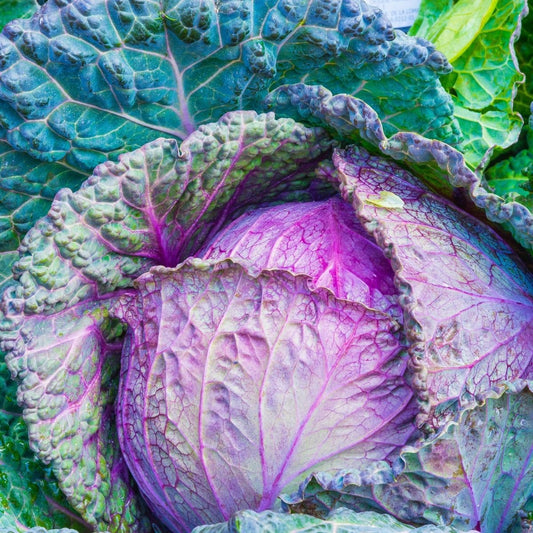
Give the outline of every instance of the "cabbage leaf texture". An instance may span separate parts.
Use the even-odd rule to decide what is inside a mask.
[[[205,259],[232,259],[237,262],[245,262],[260,270],[275,268],[310,276],[313,287],[322,287],[332,291],[337,298],[360,302],[370,308],[378,309],[400,320],[402,314],[393,280],[394,275],[389,262],[380,249],[368,236],[362,225],[353,215],[353,207],[338,198],[333,198],[326,202],[319,202],[296,205],[292,203],[247,212],[218,233],[199,253]],[[313,243],[313,253],[309,254],[309,243]]]
[[[454,201],[459,200],[469,211],[483,210],[489,220],[502,226],[512,234],[515,240],[533,255],[533,215],[528,203],[506,195],[495,194],[492,177],[489,184],[468,166],[462,153],[448,144],[427,138],[412,132],[400,132],[388,137],[376,112],[362,101],[347,95],[334,95],[324,87],[301,84],[277,88],[267,99],[268,106],[279,115],[299,118],[313,124],[325,127],[342,142],[352,141],[374,152],[396,160],[407,167],[435,192]]]
[[[315,515],[325,517],[334,509],[345,507],[360,511],[379,509],[383,512],[390,512],[400,520],[410,523],[430,523],[464,530],[469,528],[488,533],[508,531],[527,531],[525,517],[521,510],[533,491],[532,449],[533,437],[533,396],[530,390],[522,384],[517,383],[502,394],[489,397],[484,404],[462,412],[458,420],[448,423],[437,436],[405,448],[393,469],[385,463],[371,472],[342,471],[334,475],[320,473],[309,477],[296,493],[282,496],[286,508],[302,508]]]
[[[312,173],[318,159],[330,151],[331,141],[322,133],[285,119],[276,120],[272,114],[258,116],[255,112],[238,112],[196,132],[178,147],[173,140],[159,140],[121,158],[119,162],[102,164],[77,194],[65,189],[56,199],[49,214],[25,238],[26,247],[14,270],[17,281],[5,294],[2,348],[8,351],[7,361],[13,372],[25,376],[17,398],[24,404],[31,445],[43,461],[50,463],[62,489],[76,510],[92,525],[103,524],[112,531],[148,531],[150,527],[117,445],[114,410],[123,327],[109,315],[118,297],[132,287],[134,279],[154,265],[176,265],[182,253],[187,257],[224,219],[262,198],[311,198],[322,191],[313,187]]]
[[[132,472],[148,501],[173,531],[187,531],[196,525],[228,519],[236,510],[247,508],[260,510],[272,508],[280,491],[311,470],[334,469],[348,462],[363,464],[384,459],[401,447],[414,432],[413,416],[417,413],[412,391],[405,379],[406,357],[399,357],[402,348],[395,319],[363,305],[356,300],[338,300],[325,289],[308,290],[309,277],[271,268],[253,274],[237,263],[190,260],[174,270],[153,269],[136,282],[139,296],[136,303],[126,302],[123,313],[133,333],[126,339],[123,380],[120,387],[119,435]]]
[[[11,370],[21,381],[17,397],[23,403],[32,447],[51,468],[72,505],[90,525],[111,531],[151,531],[151,521],[129,473],[130,469],[151,510],[175,531],[185,531],[203,522],[229,520],[234,512],[249,506],[259,511],[272,507],[280,491],[293,489],[313,470],[337,471],[347,459],[363,468],[370,463],[393,460],[415,432],[415,419],[430,426],[457,417],[461,410],[500,391],[505,381],[530,377],[532,276],[504,241],[488,226],[429,190],[409,172],[394,163],[354,147],[332,153],[335,142],[324,130],[302,126],[290,119],[252,112],[233,112],[191,134],[179,147],[175,140],[159,140],[101,166],[78,192],[61,191],[49,212],[25,237],[12,281],[3,298],[2,344]],[[360,131],[369,138],[383,131],[369,108],[361,103]],[[486,339],[475,349],[471,322],[487,329]],[[501,363],[506,351],[500,338],[508,339],[515,357]],[[354,270],[351,250],[366,250]],[[239,454],[246,454],[250,470],[242,471]],[[293,218],[282,224],[288,208]],[[314,391],[297,385],[311,382]],[[513,324],[505,337],[499,330]]]
[[[454,533],[458,532],[453,528],[428,525],[417,527],[407,525],[400,522],[391,516],[376,513],[372,511],[357,513],[347,509],[340,509],[333,512],[324,520],[303,514],[279,514],[267,511],[256,513],[249,511],[237,513],[231,520],[226,523],[208,526],[201,526],[194,529],[192,533],[261,533],[267,531],[274,531],[278,533],[291,533],[295,532],[310,533],[332,533],[340,531],[347,533],[367,533],[387,531],[401,533]]]
[[[526,146],[516,153],[512,153],[501,160],[496,162],[487,169],[486,175],[487,183],[498,194],[509,201],[515,201],[523,204],[531,211],[533,211],[533,131],[530,126],[523,131],[526,139]]]
[[[345,199],[351,199],[359,216],[378,243],[387,253],[395,270],[405,312],[405,327],[410,342],[411,364],[419,376],[415,381],[433,424],[437,425],[447,409],[455,410],[486,397],[501,382],[532,378],[533,314],[533,274],[516,259],[513,250],[494,232],[443,198],[424,188],[416,178],[393,163],[374,156],[357,148],[343,152],[338,150],[333,159]]]
[[[366,531],[378,528],[403,531],[519,531],[532,526],[531,423],[533,276],[521,260],[533,251],[533,219],[529,197],[529,151],[481,175],[490,155],[515,140],[530,89],[521,92],[514,112],[511,105],[521,76],[512,50],[525,9],[525,0],[454,2],[422,1],[425,20],[446,33],[462,17],[476,32],[458,31],[453,42],[435,37],[438,45],[394,30],[380,11],[359,0],[163,0],[50,0],[39,9],[34,1],[11,4],[23,18],[8,23],[0,36],[0,381],[5,396],[0,402],[0,532],[98,530],[130,533],[243,530]],[[4,359],[20,386],[5,383]],[[517,56],[527,70],[527,38]],[[446,47],[456,71],[437,49]]]
[[[464,136],[458,147],[471,168],[485,168],[492,154],[516,143],[525,119],[529,118],[529,112],[523,114],[523,105],[515,105],[515,97],[524,82],[524,76],[514,51],[528,7],[528,0],[460,0],[456,1],[440,0],[422,0],[419,15],[409,33],[429,40],[447,57],[453,67],[453,72],[443,79],[443,85],[452,96],[454,103],[454,112]],[[524,39],[528,40],[528,30],[523,28]]]
[[[9,375],[3,361],[0,365],[0,390],[2,391],[0,407],[0,531],[17,533],[21,528],[25,530],[36,524],[51,528],[58,527],[75,527],[77,531],[88,532],[87,526],[75,513],[58,487],[49,468],[43,466],[29,447],[26,426],[23,422],[19,407],[16,402],[16,383],[3,377]]]
[[[0,36],[0,246],[3,277],[23,236],[37,220],[47,213],[55,193],[63,186],[76,190],[97,165],[161,137],[183,140],[202,124],[215,121],[228,111],[247,108],[261,111],[263,98],[276,86],[302,81],[309,73],[330,80],[336,90],[372,99],[385,123],[392,130],[412,128],[451,142],[457,137],[450,98],[438,80],[439,75],[450,70],[446,59],[426,41],[394,32],[382,13],[361,0],[324,1],[288,0],[267,3],[262,0],[188,0],[157,2],[150,0],[50,0],[30,18],[9,22]],[[421,94],[432,94],[421,105]],[[416,111],[417,121],[410,119]]]

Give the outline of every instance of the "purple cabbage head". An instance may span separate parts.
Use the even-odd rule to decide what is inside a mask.
[[[276,510],[281,493],[298,495],[282,500],[300,510],[348,501],[351,508],[361,509],[361,498],[371,507],[399,516],[397,501],[410,501],[403,516],[411,523],[476,524],[481,510],[497,504],[476,493],[460,510],[457,505],[483,472],[495,472],[485,456],[461,478],[459,460],[472,448],[476,433],[463,425],[483,418],[485,410],[461,416],[491,398],[497,403],[511,384],[519,392],[532,377],[533,275],[497,232],[450,201],[456,187],[470,187],[462,197],[471,211],[491,201],[451,147],[407,133],[386,139],[379,121],[371,109],[347,95],[319,108],[337,124],[350,124],[384,156],[375,156],[353,145],[341,151],[327,132],[268,114],[234,112],[198,129],[182,143],[160,139],[98,167],[79,191],[58,193],[50,211],[25,237],[2,301],[1,341],[11,373],[19,378],[18,399],[24,406],[31,444],[41,460],[50,464],[67,499],[92,527],[117,532],[150,533],[152,516],[175,533],[231,518],[237,510]],[[516,422],[519,445],[502,441],[496,453],[511,457],[520,487],[530,486],[526,431]],[[446,472],[423,472],[440,461],[441,438],[405,453],[421,429],[437,432],[445,429],[450,459]],[[497,509],[506,509],[502,523],[511,523],[524,506],[528,490],[511,488],[498,497]],[[433,189],[390,160],[390,154],[427,177]],[[425,450],[438,456],[419,464]],[[509,212],[517,228],[526,220]],[[508,213],[500,205],[486,214]],[[487,483],[502,488],[495,474]]]
[[[279,205],[246,213],[220,232],[201,253],[201,258],[189,259],[176,268],[155,268],[137,280],[137,298],[126,303],[122,314],[130,326],[122,363],[123,370],[119,404],[119,437],[127,463],[150,506],[173,531],[186,531],[199,524],[227,520],[236,511],[248,508],[260,511],[272,508],[282,490],[295,489],[304,477],[317,470],[338,470],[349,464],[365,467],[396,455],[415,430],[416,401],[405,377],[407,360],[392,269],[382,252],[358,224],[351,206],[337,197],[326,201]]]

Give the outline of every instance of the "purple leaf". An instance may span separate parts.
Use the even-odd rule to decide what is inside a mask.
[[[397,292],[393,282],[393,271],[382,251],[369,236],[357,219],[352,206],[337,197],[327,201],[311,203],[285,204],[270,208],[257,209],[242,216],[216,235],[207,248],[198,254],[207,259],[233,258],[239,262],[246,261],[257,269],[281,268],[296,274],[305,274],[311,276],[314,286],[328,288],[339,298],[356,301],[391,314],[400,319],[402,311],[397,301]]]
[[[115,530],[145,532],[150,531],[150,523],[145,519],[146,509],[138,494],[116,442],[115,413],[114,404],[124,326],[110,319],[101,302],[87,304],[79,304],[56,314],[47,320],[37,315],[25,319],[18,335],[10,344],[6,343],[12,370],[17,369],[26,376],[18,387],[17,398],[24,406],[24,416],[29,432],[29,439],[33,449],[44,463],[50,464],[62,490],[74,508],[84,515],[87,522],[95,528],[100,520],[114,525]]]
[[[413,446],[405,446],[395,470],[384,464],[364,472],[344,470],[335,474],[318,473],[308,477],[295,494],[282,496],[283,506],[296,513],[299,508],[316,516],[326,516],[331,510],[346,507],[359,511],[374,510],[390,513],[404,522],[417,524],[432,523],[441,527],[450,525],[460,530],[475,528],[483,533],[499,533],[513,531],[528,531],[520,526],[521,511],[533,491],[533,395],[523,382],[515,384],[500,396],[489,397],[484,404],[462,411],[457,420],[445,424],[440,433]]]
[[[384,313],[370,309],[359,303],[336,299],[328,289],[309,289],[310,278],[280,270],[250,271],[232,261],[214,262],[192,259],[175,269],[155,268],[137,280],[138,300],[123,306],[123,315],[130,327],[122,365],[123,370],[119,403],[119,436],[128,465],[150,505],[173,531],[187,531],[194,525],[228,519],[233,512],[247,508],[262,510],[271,508],[281,490],[298,484],[311,470],[338,469],[347,464],[362,464],[387,458],[401,447],[413,433],[414,397],[404,378],[405,364],[396,322]]]
[[[412,365],[418,374],[416,384],[430,414],[438,417],[437,407],[441,410],[459,404],[465,406],[473,399],[481,399],[502,382],[532,377],[533,315],[533,276],[520,261],[512,249],[490,228],[472,216],[460,210],[449,201],[430,192],[413,176],[393,163],[370,155],[363,150],[354,148],[337,152],[334,157],[343,195],[353,201],[356,211],[378,243],[390,258],[396,274],[396,282],[402,294],[400,301],[405,310],[407,334],[411,344]]]
[[[224,115],[217,123],[201,127],[178,147],[176,141],[160,139],[122,156],[117,163],[109,162],[99,166],[79,191],[62,190],[57,196],[48,215],[28,232],[19,250],[20,257],[14,268],[14,282],[1,303],[0,342],[12,374],[20,379],[20,399],[25,409],[31,445],[41,459],[51,464],[60,485],[75,507],[91,525],[114,532],[144,531],[147,527],[130,492],[132,486],[117,447],[112,405],[118,380],[109,376],[112,367],[117,378],[122,338],[117,332],[110,350],[105,339],[110,324],[124,332],[108,315],[114,300],[134,285],[132,281],[155,264],[173,265],[201,247],[208,235],[247,206],[292,196],[308,198],[317,160],[330,151],[331,141],[321,130],[306,128],[288,119],[277,120],[272,114],[257,115],[253,110]]]

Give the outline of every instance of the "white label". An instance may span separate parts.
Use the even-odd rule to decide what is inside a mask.
[[[395,28],[409,28],[415,20],[419,11],[421,0],[370,0],[368,3],[381,9],[389,19]]]

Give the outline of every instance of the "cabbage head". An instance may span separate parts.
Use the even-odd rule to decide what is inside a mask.
[[[69,521],[0,515],[0,532],[41,525],[113,532],[338,531],[520,531],[533,517],[533,271],[533,217],[526,204],[496,195],[458,150],[464,132],[438,76],[451,72],[449,64],[430,42],[394,31],[381,12],[359,0],[254,2],[248,1],[49,0],[33,17],[8,24],[0,37],[0,185],[7,193],[0,203],[0,348],[17,387],[31,449],[46,466],[51,492],[44,498]],[[1,505],[32,507],[13,481],[0,478],[10,492]],[[493,150],[472,140],[477,163]]]

